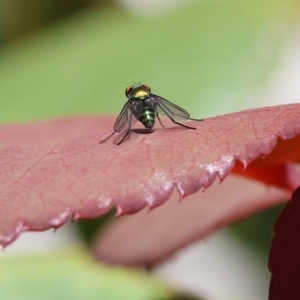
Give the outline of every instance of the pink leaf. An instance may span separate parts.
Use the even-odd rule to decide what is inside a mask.
[[[178,202],[178,196],[175,192],[165,205],[149,213],[145,210],[137,214],[119,218],[100,231],[93,241],[92,252],[96,258],[107,263],[127,266],[152,268],[159,264],[179,249],[193,242],[204,238],[212,232],[229,224],[240,220],[262,209],[281,202],[289,196],[286,192],[273,188],[266,188],[263,184],[237,176],[229,175],[221,185],[217,181],[207,190],[201,194],[197,193],[190,196],[186,201]]]
[[[300,187],[293,194],[292,198],[288,203],[284,210],[276,222],[274,229],[274,236],[270,253],[269,262],[269,268],[272,274],[270,285],[269,296],[269,300],[279,300],[283,299],[296,300],[300,299],[300,233]]]
[[[268,169],[284,178],[280,173],[284,168],[287,161],[298,161],[300,124],[299,120],[300,104],[251,110],[207,119],[202,122],[190,122],[199,130],[189,130],[175,126],[156,130],[149,135],[142,132],[133,132],[128,140],[119,146],[113,144],[114,138],[99,146],[99,141],[111,133],[113,122],[112,118],[78,118],[29,124],[3,126],[0,130],[1,141],[0,160],[0,243],[5,246],[11,242],[22,232],[28,230],[44,230],[51,227],[58,228],[70,218],[91,218],[105,213],[115,205],[118,215],[137,212],[146,206],[153,208],[164,203],[171,195],[175,186],[182,198],[199,190],[210,186],[217,177],[224,179],[231,170],[255,178],[260,178],[258,170],[262,170],[268,174]],[[266,158],[256,162],[244,172],[234,163],[238,160],[246,167],[249,163],[262,156]],[[288,181],[277,183],[275,178],[269,177],[267,183],[273,183],[289,189]],[[277,136],[283,138],[278,144]],[[267,157],[275,147],[274,153]]]

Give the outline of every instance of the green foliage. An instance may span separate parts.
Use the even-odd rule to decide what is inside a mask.
[[[98,233],[100,228],[104,228],[107,224],[115,219],[116,214],[116,210],[112,209],[111,211],[103,216],[97,218],[89,219],[84,219],[76,221],[75,224],[79,230],[81,238],[87,243],[91,243],[96,234]]]
[[[269,254],[271,244],[273,236],[273,227],[276,220],[279,216],[285,205],[281,204],[274,207],[260,212],[243,221],[236,224],[230,227],[231,232],[241,239],[243,241],[253,246],[262,256],[266,261]]]
[[[299,1],[287,0],[242,1],[238,0],[219,1],[202,1],[184,6],[165,17],[155,18],[132,16],[119,9],[109,8],[89,10],[13,43],[0,50],[0,95],[1,99],[0,122],[11,122],[49,118],[67,115],[92,114],[111,112],[118,113],[125,101],[124,90],[127,85],[137,81],[147,82],[152,86],[154,92],[167,98],[190,111],[198,111],[192,115],[199,118],[212,114],[223,113],[246,107],[245,102],[250,93],[261,85],[276,63],[278,46],[289,27],[296,19]]]
[[[84,299],[121,300],[162,300],[173,299],[174,294],[169,291],[162,283],[148,276],[145,272],[139,271],[131,271],[120,268],[111,268],[103,266],[89,257],[87,253],[78,249],[63,251],[49,255],[3,259],[0,260],[0,298],[7,300],[17,300],[15,299],[30,300],[50,299],[63,300],[67,299],[80,300]]]

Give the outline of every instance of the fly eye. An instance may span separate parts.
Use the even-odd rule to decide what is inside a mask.
[[[146,88],[149,92],[149,94],[151,90],[149,85],[145,84],[143,84],[144,88],[145,86]]]
[[[131,92],[132,88],[131,86],[130,86],[126,88],[125,93],[126,97],[128,97],[130,92]]]

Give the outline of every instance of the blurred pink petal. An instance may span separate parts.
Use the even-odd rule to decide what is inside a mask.
[[[144,210],[137,214],[120,218],[114,221],[103,230],[101,229],[92,246],[92,252],[97,259],[112,264],[140,267],[152,267],[159,263],[179,249],[197,240],[202,239],[213,231],[217,229],[244,218],[260,210],[281,202],[289,197],[289,193],[277,188],[267,187],[260,183],[237,176],[230,176],[221,184],[216,182],[204,192],[198,192],[179,202],[177,193],[173,193],[172,197],[161,207],[150,212]]]

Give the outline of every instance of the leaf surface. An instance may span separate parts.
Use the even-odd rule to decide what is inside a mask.
[[[197,130],[189,130],[176,126],[156,129],[152,132],[140,130],[132,132],[129,139],[119,146],[115,145],[120,136],[111,139],[100,146],[98,142],[111,133],[113,118],[77,118],[18,125],[3,126],[0,130],[1,141],[0,154],[0,243],[5,246],[14,240],[21,232],[29,230],[44,230],[52,227],[56,228],[65,223],[68,219],[91,218],[104,214],[115,205],[118,215],[135,213],[147,206],[151,209],[164,203],[171,195],[175,186],[182,198],[199,190],[208,188],[218,176],[222,181],[234,168],[236,161],[241,162],[245,168],[254,160],[263,156],[266,158],[255,163],[261,168],[276,170],[282,168],[287,161],[298,161],[300,124],[299,119],[300,105],[296,104],[251,110],[207,119],[202,122],[190,122],[189,125],[197,127]],[[289,189],[288,183],[278,185]],[[240,172],[238,165],[237,170],[245,176],[248,171]],[[277,143],[277,137],[281,138],[281,142]],[[275,147],[274,153],[267,157]],[[277,185],[276,181],[268,182]],[[251,166],[247,169],[251,173]]]

